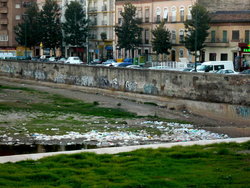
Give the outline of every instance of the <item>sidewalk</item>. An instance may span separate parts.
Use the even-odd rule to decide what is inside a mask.
[[[24,160],[37,160],[46,157],[61,154],[72,154],[86,152],[93,152],[97,154],[114,154],[124,152],[128,152],[139,149],[146,148],[150,148],[154,149],[159,148],[169,148],[175,146],[182,146],[201,145],[205,145],[219,143],[223,143],[233,142],[240,143],[250,141],[250,137],[243,137],[241,138],[220,139],[218,140],[203,140],[199,141],[183,142],[170,143],[160,144],[145,145],[129,146],[119,147],[101,148],[97,149],[79,150],[72,151],[54,152],[46,153],[28,154],[18,155],[6,156],[0,157],[0,163],[15,162],[21,161]]]

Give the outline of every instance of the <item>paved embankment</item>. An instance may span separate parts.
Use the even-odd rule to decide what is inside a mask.
[[[138,149],[149,148],[154,148],[152,149],[161,148],[169,148],[175,146],[182,146],[201,145],[205,145],[219,143],[223,143],[233,142],[240,143],[250,141],[250,137],[243,137],[241,138],[220,139],[218,140],[203,140],[199,141],[183,142],[172,143],[158,144],[146,145],[130,146],[118,147],[102,148],[98,149],[78,150],[73,151],[53,152],[48,153],[28,154],[20,155],[6,156],[0,157],[0,163],[15,162],[21,161],[24,160],[37,160],[46,157],[61,154],[72,154],[84,152],[93,152],[97,154],[114,154],[124,152],[128,152],[133,151]]]

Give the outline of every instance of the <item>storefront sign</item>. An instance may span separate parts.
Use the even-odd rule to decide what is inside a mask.
[[[243,48],[243,52],[250,52],[250,44],[246,45],[249,47],[244,49]]]

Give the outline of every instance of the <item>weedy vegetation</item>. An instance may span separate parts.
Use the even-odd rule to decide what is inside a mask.
[[[205,146],[175,147],[168,149],[164,148],[156,149],[142,149],[130,152],[111,155],[107,154],[99,155],[92,153],[82,153],[71,155],[59,155],[46,158],[36,161],[31,160],[13,163],[0,164],[0,185],[2,188],[13,187],[23,187],[27,188],[36,187],[73,187],[77,188],[82,187],[148,187],[152,188],[173,187],[233,187],[248,187],[250,184],[250,163],[249,158],[250,142],[240,144],[232,143],[215,144]]]

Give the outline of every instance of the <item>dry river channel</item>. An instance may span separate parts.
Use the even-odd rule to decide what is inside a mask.
[[[84,115],[76,113],[62,113],[56,112],[46,113],[38,111],[16,110],[5,110],[1,107],[0,114],[0,156],[29,153],[35,153],[57,151],[106,147],[122,146],[176,142],[182,142],[198,140],[208,140],[239,137],[250,137],[250,127],[240,124],[216,120],[188,112],[185,107],[181,107],[172,103],[168,105],[161,105],[161,101],[157,97],[106,90],[101,89],[51,83],[17,79],[4,77],[0,77],[0,105],[15,104],[16,105],[50,103],[50,100],[44,96],[49,95],[59,95],[68,98],[91,103],[96,103],[100,107],[120,109],[135,114],[140,117],[126,118],[120,117],[110,118],[93,115]],[[34,90],[39,92],[32,92],[19,88],[26,88]]]

